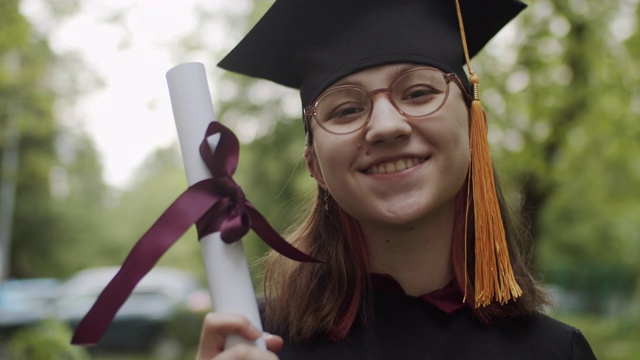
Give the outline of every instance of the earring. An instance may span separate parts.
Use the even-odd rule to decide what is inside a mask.
[[[324,189],[324,204],[325,212],[328,212],[329,210],[329,202],[330,194],[328,190],[329,189]]]

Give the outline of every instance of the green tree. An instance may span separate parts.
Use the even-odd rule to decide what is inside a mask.
[[[134,172],[132,184],[120,194],[118,201],[110,211],[108,216],[109,222],[112,226],[109,230],[109,241],[99,245],[102,256],[99,261],[99,265],[120,265],[135,243],[179,195],[187,189],[187,182],[178,147],[174,145],[158,149],[148,156],[144,163]],[[160,264],[182,268],[203,275],[203,266],[193,266],[201,262],[201,257],[195,229],[193,227],[187,234],[170,249],[161,259]]]
[[[98,208],[104,187],[101,177],[98,158],[92,144],[84,134],[62,124],[55,111],[60,102],[71,102],[82,92],[88,91],[99,84],[77,57],[53,52],[46,38],[46,20],[33,27],[20,12],[18,0],[7,0],[0,3],[0,83],[0,152],[17,154],[9,167],[5,160],[0,175],[4,185],[13,189],[14,206],[7,206],[2,219],[10,219],[10,258],[9,275],[14,277],[63,276],[78,268],[84,259],[73,255],[78,243],[93,238],[87,231],[89,207]],[[48,12],[47,19],[52,24],[75,11],[78,3],[74,0],[43,2],[43,9]],[[100,217],[99,211],[94,215]]]
[[[8,343],[8,350],[11,359],[18,360],[46,360],[50,359],[69,360],[81,360],[90,359],[90,355],[86,349],[69,345],[69,339],[72,335],[70,330],[67,325],[54,320],[46,320],[34,325],[21,329],[12,335]]]
[[[102,172],[99,156],[93,145],[92,140],[85,134],[69,134],[59,141],[63,142],[67,156],[62,156],[60,163],[51,169],[49,179],[53,202],[56,212],[56,221],[50,237],[56,241],[49,255],[55,262],[52,269],[48,269],[50,275],[66,277],[81,269],[103,261],[104,255],[103,249],[112,242],[110,231],[114,226],[110,221],[108,204],[113,195],[102,179]]]
[[[4,61],[12,61],[14,65],[1,67],[0,90],[2,94],[2,102],[0,106],[0,123],[4,135],[11,133],[13,137],[3,136],[7,140],[2,145],[2,152],[15,151],[18,155],[14,174],[6,173],[2,174],[3,180],[12,182],[15,190],[15,208],[7,212],[13,215],[12,238],[11,274],[18,276],[29,275],[51,265],[47,260],[47,254],[53,246],[46,235],[54,224],[54,215],[48,189],[48,171],[56,162],[53,140],[55,135],[53,108],[54,94],[46,85],[45,80],[53,55],[44,41],[33,38],[29,24],[19,12],[19,1],[4,1],[0,7],[0,21],[3,25],[0,43],[0,53]]]
[[[639,123],[637,106],[633,105],[638,93],[638,54],[623,42],[625,37],[630,35],[627,44],[637,41],[637,28],[623,26],[637,10],[637,1],[616,2],[541,0],[530,4],[512,34],[510,45],[490,47],[478,60],[481,76],[485,81],[484,98],[491,117],[490,134],[498,168],[511,180],[512,197],[518,205],[523,205],[524,212],[531,224],[538,251],[536,261],[549,280],[598,291],[610,290],[633,291],[633,279],[639,274],[637,235],[638,200],[637,187],[639,176],[637,165]]]

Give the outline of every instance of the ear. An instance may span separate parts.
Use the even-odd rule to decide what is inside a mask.
[[[312,145],[306,147],[305,152],[305,159],[307,168],[311,175],[322,188],[326,188],[326,184],[325,184],[321,169],[318,163],[316,155]]]

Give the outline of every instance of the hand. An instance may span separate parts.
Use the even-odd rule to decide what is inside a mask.
[[[205,316],[200,339],[200,342],[196,359],[203,360],[246,359],[267,360],[278,359],[275,353],[281,349],[283,345],[283,341],[281,337],[272,335],[265,333],[263,334],[243,316],[234,314],[222,313],[210,313]],[[244,344],[237,345],[225,350],[224,345],[226,337],[231,334],[235,334],[243,337],[249,340],[254,340],[264,335],[268,351]]]

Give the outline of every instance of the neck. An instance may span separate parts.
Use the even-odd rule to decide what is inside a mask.
[[[453,205],[449,211],[444,211],[439,215],[429,219],[421,219],[419,223],[388,226],[376,224],[361,224],[368,252],[369,268],[370,272],[389,274],[399,283],[407,295],[418,296],[442,288],[454,278],[454,272],[452,262]]]

